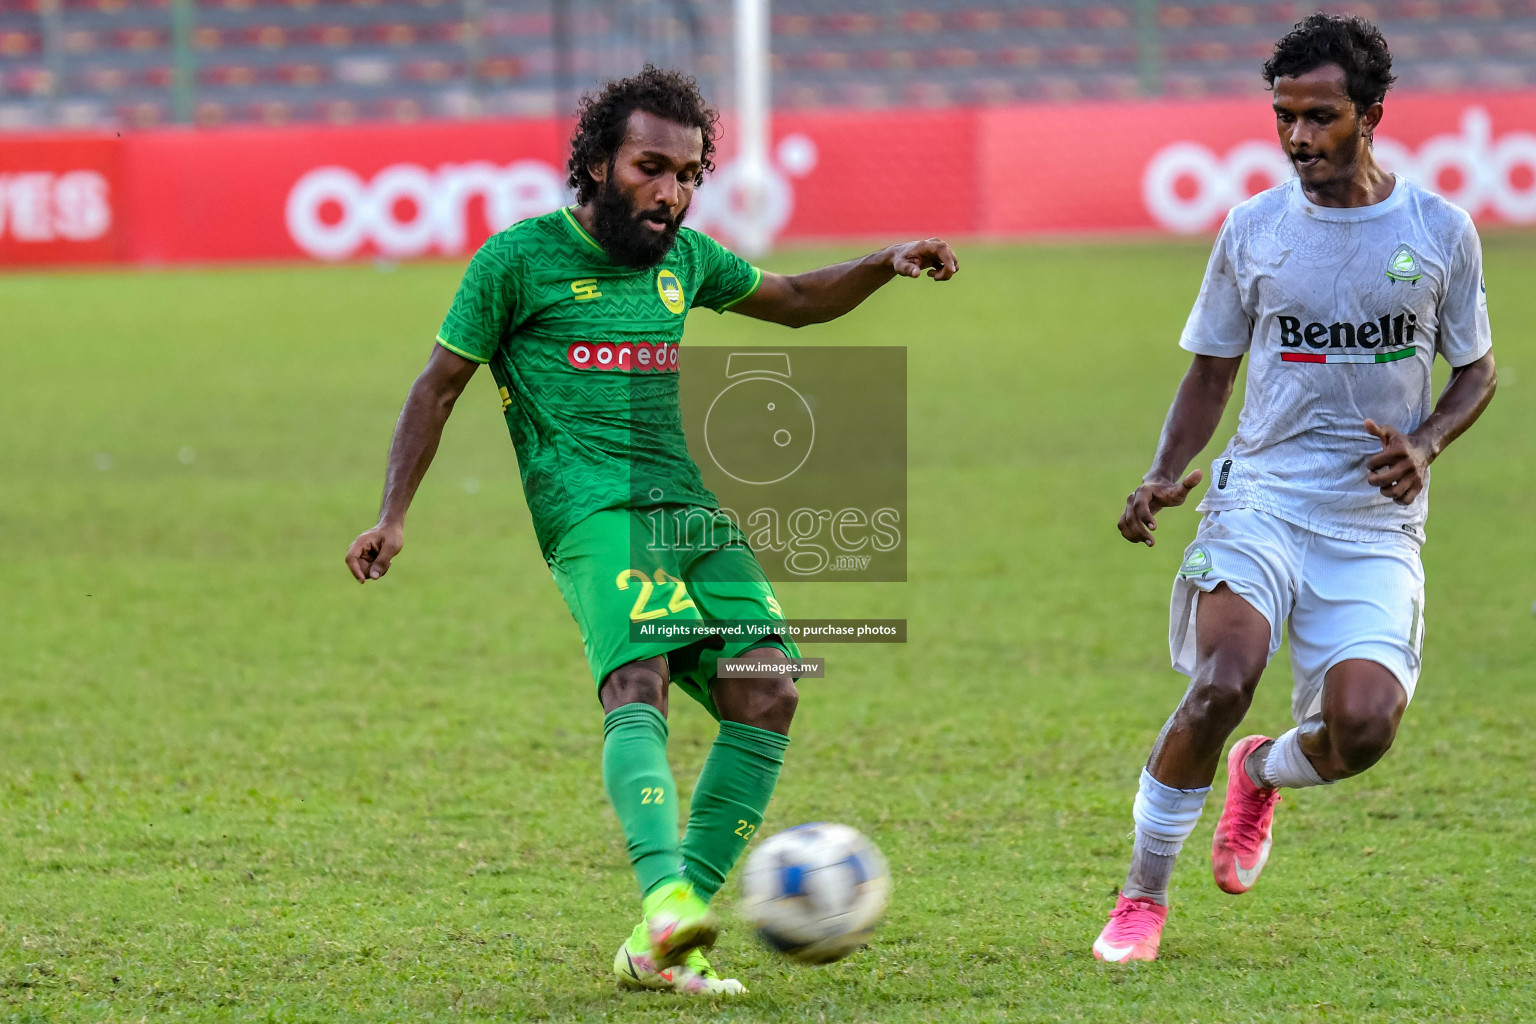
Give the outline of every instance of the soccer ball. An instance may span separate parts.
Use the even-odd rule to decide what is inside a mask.
[[[839,960],[864,944],[887,906],[892,883],[884,856],[863,834],[846,825],[814,822],[780,832],[763,841],[749,857],[744,870],[741,912],[769,947],[796,960],[816,964]]]

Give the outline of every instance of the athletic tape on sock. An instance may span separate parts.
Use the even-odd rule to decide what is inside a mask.
[[[1170,856],[1178,853],[1184,842],[1193,831],[1201,815],[1210,787],[1192,790],[1182,790],[1167,786],[1157,780],[1144,768],[1141,774],[1137,795],[1133,808],[1137,847],[1157,854]]]
[[[1274,741],[1265,759],[1262,771],[1265,785],[1270,787],[1301,788],[1329,784],[1318,773],[1300,746],[1298,729],[1293,728]]]

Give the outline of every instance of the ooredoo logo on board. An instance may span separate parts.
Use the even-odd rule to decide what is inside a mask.
[[[527,159],[504,166],[486,162],[442,165],[434,170],[408,163],[392,164],[367,180],[346,166],[324,166],[305,173],[288,193],[285,209],[286,226],[294,242],[307,253],[320,259],[344,259],[371,243],[382,255],[401,258],[424,255],[433,251],[446,255],[462,253],[468,243],[469,204],[478,199],[483,205],[485,223],[491,232],[499,231],[524,218],[548,212],[563,204],[567,194],[564,178],[550,163]]]
[[[295,244],[309,256],[330,260],[352,258],[368,249],[390,258],[462,254],[481,242],[471,224],[471,204],[482,203],[484,228],[493,233],[527,217],[547,213],[573,200],[564,171],[543,160],[525,159],[504,166],[489,162],[451,163],[431,168],[411,163],[395,163],[368,177],[338,164],[315,168],[302,174],[287,194],[284,213],[287,232]],[[818,160],[814,142],[801,134],[781,139],[765,179],[757,184],[761,195],[756,207],[761,229],[771,237],[781,231],[793,210],[793,179],[809,174]],[[749,213],[740,198],[748,183],[738,162],[726,162],[695,197],[686,223],[709,233],[719,230],[729,237],[740,237]]]
[[[1376,155],[1385,168],[1443,195],[1478,219],[1490,214],[1512,224],[1536,223],[1536,134],[1515,130],[1496,132],[1490,112],[1478,105],[1463,110],[1457,132],[1434,135],[1415,148],[1384,134],[1375,140]],[[1161,148],[1147,164],[1142,177],[1142,197],[1147,210],[1161,226],[1180,233],[1197,233],[1214,228],[1229,209],[1258,192],[1290,179],[1293,170],[1274,139],[1243,141],[1222,155],[1197,142],[1178,141]]]

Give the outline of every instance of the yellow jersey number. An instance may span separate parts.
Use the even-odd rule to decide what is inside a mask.
[[[628,568],[619,573],[616,579],[616,587],[623,592],[629,590],[632,582],[639,583],[639,592],[629,615],[631,622],[647,621],[696,607],[683,582],[660,569],[648,576],[643,570]],[[652,608],[648,606],[657,589],[671,586],[670,598],[665,606]]]

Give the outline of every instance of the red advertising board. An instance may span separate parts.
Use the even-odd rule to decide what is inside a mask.
[[[489,232],[567,202],[564,122],[540,120],[394,126],[156,130],[113,136],[0,136],[0,264],[119,259],[140,263],[224,260],[398,258],[468,255]],[[1250,99],[1203,102],[1151,102],[921,111],[829,111],[776,117],[766,180],[750,182],[732,156],[729,122],[717,171],[696,196],[689,223],[731,242],[739,239],[750,208],[768,235],[781,241],[910,237],[916,235],[1016,237],[1086,233],[1211,233],[1233,204],[1290,176],[1263,93]],[[1484,224],[1536,225],[1536,92],[1453,96],[1392,96],[1375,145],[1386,167],[1444,193]],[[744,201],[750,184],[760,200],[753,208]]]
[[[874,112],[849,111],[778,116],[774,122],[775,145],[770,153],[771,177],[791,190],[792,206],[774,234],[785,239],[903,237],[931,235],[965,236],[978,232],[978,118],[970,111],[899,110]],[[729,234],[729,219],[721,218],[723,232]]]
[[[1005,236],[1050,233],[1164,231],[1187,233],[1215,231],[1229,208],[1256,192],[1289,179],[1292,171],[1280,150],[1265,95],[1253,99],[1210,102],[1093,104],[1054,108],[1016,108],[980,113],[981,232]],[[1446,195],[1484,224],[1536,225],[1536,93],[1472,96],[1391,96],[1374,145],[1383,166]]]
[[[379,255],[406,256],[453,255],[472,251],[491,231],[533,214],[546,212],[565,201],[561,129],[553,120],[392,126],[230,129],[144,132],[126,139],[124,169],[135,199],[132,258],[147,262],[304,258],[339,259]]]
[[[109,261],[123,258],[125,199],[120,184],[120,146],[113,136],[0,136],[0,264]]]

